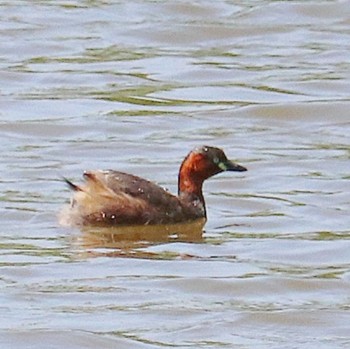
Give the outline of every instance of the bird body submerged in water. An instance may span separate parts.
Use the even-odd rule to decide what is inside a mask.
[[[182,163],[178,174],[178,196],[173,195],[154,183],[134,175],[112,170],[104,171],[100,170],[84,172],[86,183],[80,187],[65,179],[69,186],[75,191],[70,208],[71,223],[82,225],[107,226],[132,225],[170,224],[193,221],[197,219],[206,219],[206,211],[202,188],[204,180],[223,171],[247,171],[244,167],[228,160],[224,152],[220,149],[214,147],[204,146],[195,149],[189,153]]]

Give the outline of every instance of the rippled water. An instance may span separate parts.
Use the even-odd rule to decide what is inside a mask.
[[[0,169],[0,201],[1,219],[0,240],[1,300],[0,343],[3,348],[348,348],[350,316],[349,200],[350,116],[349,88],[350,8],[347,1],[97,1],[38,1],[0,1],[0,143],[2,150]],[[83,231],[58,225],[57,214],[71,196],[60,177],[65,176],[79,182],[83,169],[112,168],[138,174],[155,181],[175,192],[179,164],[190,148],[203,144],[222,146],[230,157],[248,167],[249,172],[223,174],[208,181],[205,187],[209,218],[203,235],[190,227],[183,235],[161,231],[126,231],[113,234],[107,231]]]

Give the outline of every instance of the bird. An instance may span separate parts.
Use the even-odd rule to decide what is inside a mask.
[[[74,225],[107,227],[111,226],[148,225],[162,225],[191,222],[200,219],[207,219],[206,207],[202,189],[205,180],[219,173],[226,171],[235,171],[239,172],[248,171],[246,168],[228,159],[223,150],[219,148],[210,146],[199,146],[190,151],[181,164],[178,176],[178,196],[174,195],[156,184],[148,180],[135,175],[113,170],[99,170],[85,171],[83,175],[85,183],[79,186],[66,178],[63,179],[74,192],[69,209],[70,220]]]

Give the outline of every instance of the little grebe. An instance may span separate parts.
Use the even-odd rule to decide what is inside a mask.
[[[206,211],[202,188],[204,180],[223,171],[246,171],[246,168],[227,159],[225,153],[220,149],[214,147],[202,146],[191,151],[181,164],[178,177],[178,196],[173,195],[157,185],[145,179],[126,173],[111,170],[103,171],[99,170],[84,172],[86,184],[80,187],[65,179],[70,188],[75,191],[71,205],[70,213],[74,218],[75,224],[101,226],[134,225],[163,224],[170,224],[193,221],[197,219],[206,219]]]

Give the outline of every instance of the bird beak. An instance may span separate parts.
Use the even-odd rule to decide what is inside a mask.
[[[228,160],[224,162],[221,162],[218,164],[219,168],[223,170],[224,171],[233,171],[242,172],[247,171],[247,168],[244,167],[240,165],[229,160]]]

